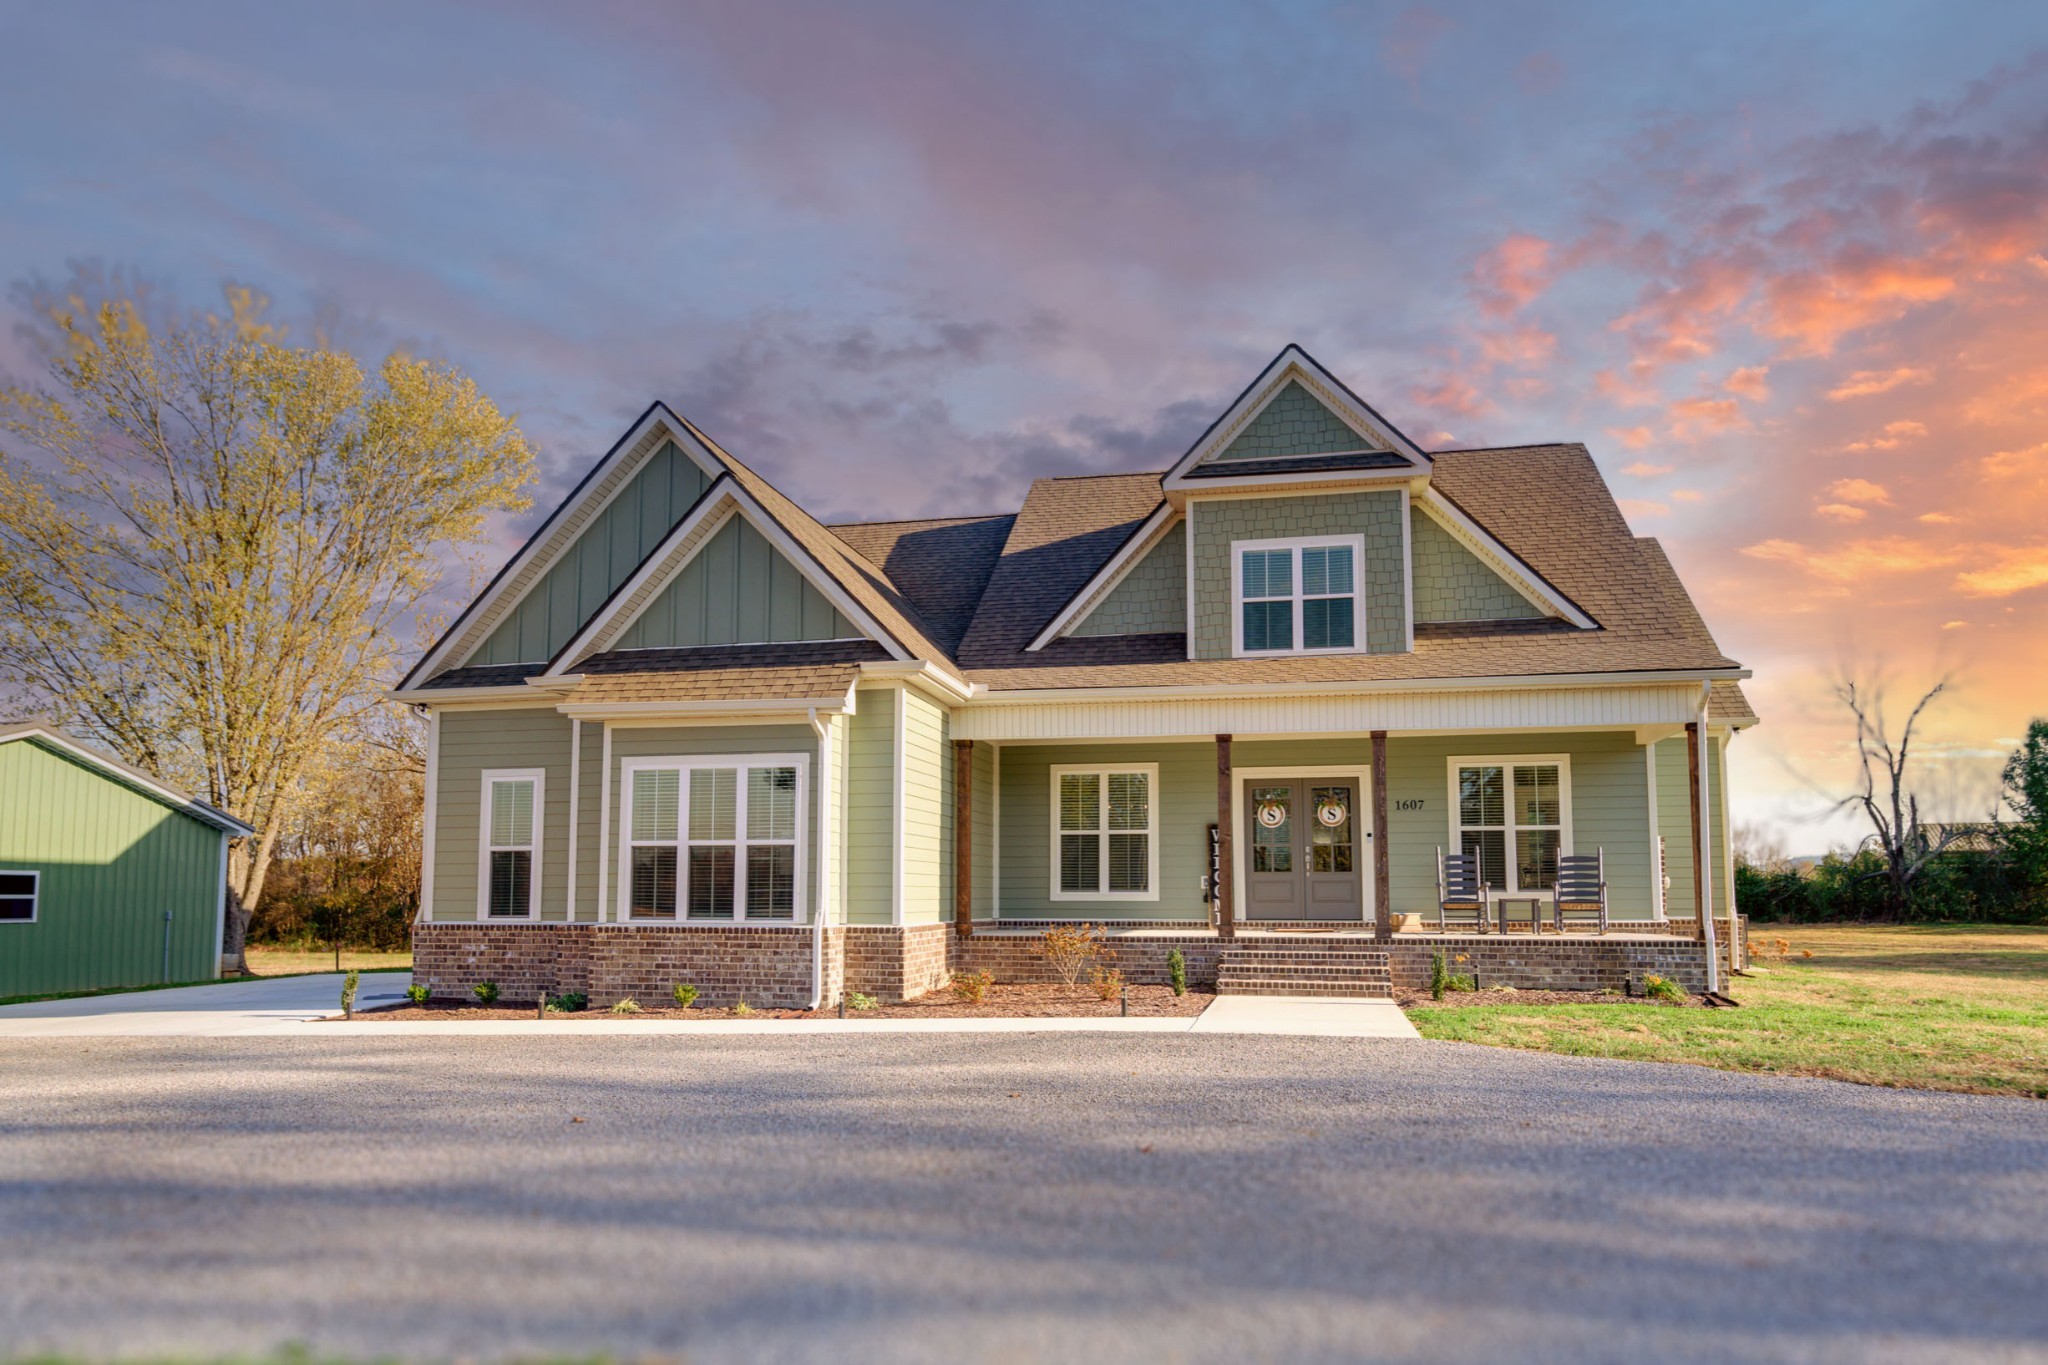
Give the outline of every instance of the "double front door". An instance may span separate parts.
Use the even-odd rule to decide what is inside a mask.
[[[1246,919],[1360,921],[1363,917],[1361,869],[1366,857],[1358,803],[1359,783],[1348,778],[1246,778],[1243,783]]]

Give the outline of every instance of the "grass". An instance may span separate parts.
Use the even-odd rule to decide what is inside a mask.
[[[263,977],[311,974],[336,971],[334,950],[324,949],[248,945],[244,952],[252,974]],[[341,954],[342,970],[356,969],[364,971],[409,970],[412,964],[411,951],[345,950]]]
[[[2048,1098],[2048,927],[1927,925],[1895,926],[1758,924],[1751,927],[1757,974],[1734,978],[1727,990],[1743,1008],[1732,1010],[1677,1009],[1640,1003],[1475,1006],[1415,1010],[1411,1017],[1425,1037],[1588,1056],[1691,1063],[1749,1072],[1827,1077],[1875,1085]],[[1782,961],[1776,950],[1780,939],[1790,947]]]

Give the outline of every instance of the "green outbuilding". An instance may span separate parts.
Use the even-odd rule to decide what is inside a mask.
[[[253,834],[250,826],[46,723],[0,723],[0,998],[212,979],[220,972],[229,840]]]

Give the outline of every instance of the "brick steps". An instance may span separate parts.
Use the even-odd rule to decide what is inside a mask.
[[[1386,951],[1358,946],[1330,944],[1306,945],[1258,943],[1229,945],[1220,952],[1216,988],[1218,995],[1291,995],[1342,998],[1391,998],[1391,972]]]

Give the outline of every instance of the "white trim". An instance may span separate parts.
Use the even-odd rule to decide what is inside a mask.
[[[432,923],[432,894],[436,868],[437,817],[440,794],[439,781],[439,754],[441,727],[441,711],[429,710],[425,760],[421,895],[417,923]]]
[[[1170,534],[1179,517],[1170,503],[1162,503],[1140,525],[1125,542],[1039,634],[1026,647],[1026,652],[1036,652],[1068,632],[1069,627],[1081,624],[1166,535]]]
[[[1372,782],[1378,779],[1370,764],[1354,766],[1233,767],[1231,801],[1232,821],[1232,923],[1242,925],[1266,922],[1250,920],[1245,913],[1248,866],[1247,810],[1244,795],[1247,782],[1286,779],[1348,779],[1357,783],[1361,802],[1372,802]],[[1371,856],[1354,858],[1356,874],[1360,879],[1361,923],[1377,923],[1376,878],[1366,874],[1375,866],[1374,835],[1369,823],[1360,817],[1359,823],[1365,827],[1365,838],[1354,841],[1354,849],[1365,848]]]
[[[583,526],[549,560],[543,575],[633,481],[629,474],[592,506],[586,500],[560,503],[501,572],[457,618],[440,641],[407,673],[394,691],[402,695],[414,680],[433,676],[457,644],[473,630],[484,624],[524,568],[539,556],[558,520],[588,506]],[[654,403],[613,446],[586,477],[583,488],[594,488],[641,446],[654,428],[660,428],[707,476],[706,496],[726,471],[723,464],[702,447],[661,403]],[[453,666],[463,666],[502,620],[492,620],[477,641]],[[641,464],[661,448],[658,443],[648,447]]]
[[[677,524],[604,607],[565,645],[541,676],[547,679],[566,675],[592,653],[600,652],[639,615],[625,616],[626,607],[645,587],[648,591],[642,610],[686,569],[735,514],[741,516],[846,617],[897,660],[912,661],[907,649],[846,591],[809,551],[791,537],[738,481],[725,474],[709,488],[692,513]],[[688,553],[677,557],[677,549],[703,528]]]
[[[1735,942],[1740,911],[1735,896],[1734,873],[1734,854],[1731,837],[1733,828],[1729,812],[1729,793],[1732,788],[1729,765],[1728,749],[1737,730],[1731,726],[1723,730],[1720,737],[1719,756],[1721,781],[1718,790],[1718,812],[1727,856],[1722,866],[1725,900],[1725,921],[1728,927],[1731,945]]]
[[[545,835],[545,787],[546,773],[544,768],[492,768],[481,770],[478,832],[479,854],[476,918],[477,923],[495,923],[519,920],[530,921],[539,918]],[[518,915],[493,915],[489,913],[490,891],[490,866],[492,854],[499,851],[525,851],[530,855],[528,905],[525,913]],[[533,783],[532,817],[528,844],[499,846],[493,843],[492,828],[494,811],[492,787],[497,782],[516,783],[524,781]]]
[[[612,910],[619,923],[670,924],[715,928],[750,923],[787,927],[807,925],[813,900],[808,887],[809,780],[811,756],[803,753],[764,753],[756,754],[700,754],[627,758],[619,762],[621,835],[615,857],[618,881]],[[790,916],[751,920],[747,914],[747,849],[751,846],[778,846],[792,841],[750,838],[747,833],[748,770],[780,767],[792,767],[796,773],[793,900]],[[633,918],[631,914],[631,868],[633,801],[632,775],[647,770],[679,772],[674,915]],[[692,844],[730,845],[733,850],[732,916],[692,919],[688,914],[688,851]],[[689,772],[704,769],[735,769],[734,834],[730,840],[692,840],[689,836]]]
[[[1228,446],[1292,379],[1297,381],[1368,443],[1375,432],[1384,437],[1390,450],[1408,460],[1414,468],[1398,472],[1405,474],[1429,469],[1429,458],[1392,424],[1351,395],[1340,382],[1297,345],[1289,343],[1162,478],[1162,488],[1170,492],[1186,489],[1188,472]],[[1275,482],[1308,478],[1331,479],[1332,470],[1307,474],[1265,476]],[[1377,475],[1385,471],[1357,471]]]
[[[568,808],[568,835],[565,860],[566,882],[565,919],[572,924],[576,919],[579,834],[579,796],[581,784],[580,741],[583,722],[576,718],[570,718],[571,745],[570,750]]]
[[[816,909],[809,918],[812,931],[812,986],[808,1008],[815,1010],[824,1002],[824,940],[826,927],[833,917],[838,859],[833,839],[836,828],[836,792],[833,736],[836,718],[828,715],[822,719],[814,710],[808,717],[817,739],[819,786],[818,796],[817,843],[818,848]]]
[[[1507,755],[1453,755],[1447,759],[1448,819],[1447,851],[1461,851],[1463,829],[1458,777],[1460,767],[1495,766],[1503,767],[1504,869],[1511,886],[1492,888],[1493,899],[1522,898],[1545,894],[1542,888],[1520,888],[1514,837],[1522,828],[1549,829],[1547,825],[1521,826],[1513,817],[1513,768],[1555,765],[1559,770],[1559,858],[1574,852],[1571,759],[1570,754],[1511,754]],[[1481,830],[1492,826],[1473,826]]]
[[[1184,502],[1183,521],[1187,529],[1184,537],[1185,559],[1185,654],[1191,660],[1196,631],[1195,515],[1199,500],[1190,498]]]
[[[26,919],[12,919],[0,920],[0,925],[17,924],[33,924],[39,922],[41,869],[0,866],[0,875],[24,875],[33,879],[32,888],[29,893],[30,907],[30,916]],[[19,896],[9,896],[8,899],[19,899]],[[226,841],[224,837],[221,844],[225,848]],[[218,958],[218,948],[216,954],[216,963]]]
[[[906,689],[899,687],[894,690],[893,711],[894,748],[893,757],[892,819],[892,925],[905,924],[905,878],[907,815],[906,771],[907,743],[906,733],[907,707]]]
[[[1711,776],[1711,736],[1708,722],[1711,686],[1703,683],[1700,691],[1696,721],[1699,749],[1700,846],[1695,853],[1695,877],[1699,893],[1696,907],[1707,957],[1707,983],[1709,992],[1718,992],[1720,988],[1719,953],[1713,916],[1714,887],[1713,852],[1713,808]]]
[[[1149,763],[1127,763],[1052,765],[1049,769],[1050,840],[1049,845],[1049,899],[1056,902],[1158,902],[1160,898],[1159,858],[1160,788],[1157,762]],[[1110,835],[1142,833],[1146,836],[1148,857],[1147,888],[1143,892],[1109,890]],[[1107,778],[1115,774],[1140,774],[1145,776],[1147,825],[1144,830],[1110,830]],[[1093,835],[1099,839],[1097,890],[1066,892],[1061,887],[1061,839],[1065,834]],[[1065,830],[1061,821],[1060,796],[1061,780],[1068,776],[1091,776],[1097,779],[1098,822],[1094,830]]]
[[[1412,545],[1412,515],[1411,486],[1403,485],[1401,492],[1401,511],[1400,515],[1403,570],[1404,651],[1413,654],[1415,647],[1415,625],[1414,592],[1415,568]]]
[[[989,689],[978,683],[974,710],[1008,704],[1037,705],[1053,700],[1120,700],[1272,698],[1338,694],[1373,694],[1430,691],[1464,691],[1538,688],[1584,690],[1624,686],[1669,686],[1695,684],[1711,679],[1742,680],[1752,676],[1751,670],[1735,668],[1700,670],[1650,670],[1623,672],[1340,680],[1324,682],[1229,684],[1191,684],[1109,687]]]
[[[769,699],[692,700],[601,703],[566,702],[554,709],[565,716],[588,720],[650,718],[692,718],[698,720],[719,720],[736,716],[774,716],[783,720],[813,711],[836,713],[846,708],[846,696]]]
[[[1432,486],[1424,488],[1420,506],[1442,527],[1540,611],[1565,619],[1581,629],[1595,629],[1599,624],[1541,577],[1537,572]]]
[[[1231,601],[1231,646],[1233,659],[1256,659],[1360,654],[1367,652],[1368,630],[1365,547],[1363,534],[1304,536],[1230,541],[1229,566]],[[1351,597],[1353,604],[1353,645],[1312,649],[1305,646],[1304,604],[1308,599],[1302,564],[1304,550],[1339,547],[1351,549],[1354,558]],[[1292,639],[1296,646],[1287,649],[1249,651],[1243,639],[1243,554],[1282,551],[1290,553]],[[1319,599],[1340,597],[1346,594],[1323,594]],[[1258,600],[1282,600],[1276,597]]]
[[[1657,768],[1657,740],[1643,746],[1645,756],[1651,890],[1650,904],[1654,920],[1661,922],[1668,918],[1664,880],[1664,867],[1660,844],[1661,836]]]
[[[612,769],[612,725],[608,720],[602,723],[601,753],[600,828],[598,855],[598,892],[597,919],[599,923],[605,922],[610,914],[608,894],[610,861],[611,799],[614,777]]]

